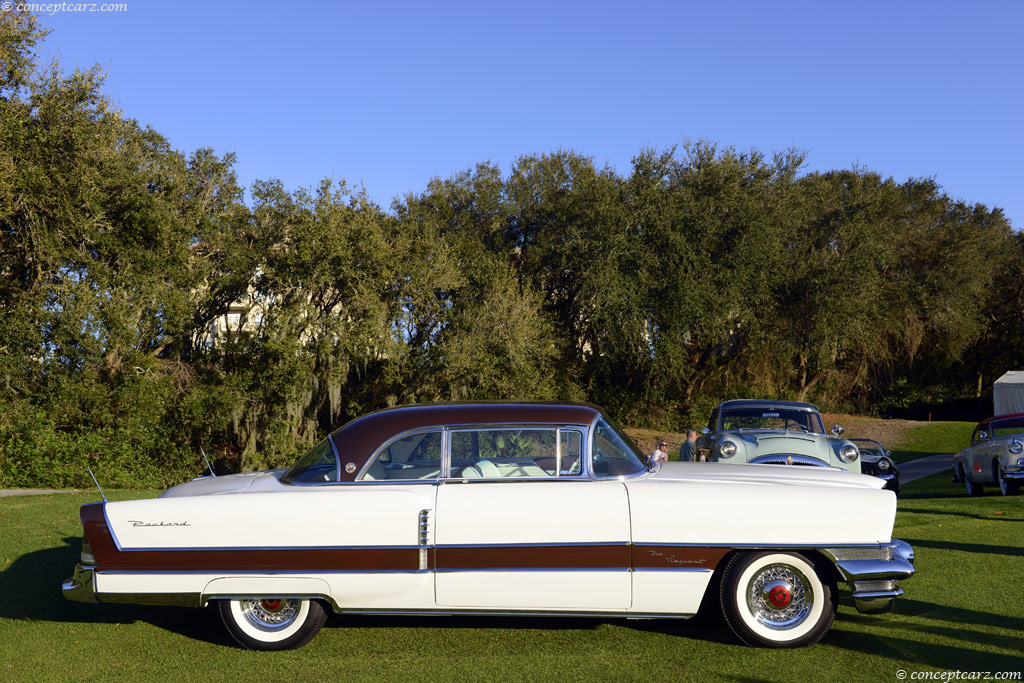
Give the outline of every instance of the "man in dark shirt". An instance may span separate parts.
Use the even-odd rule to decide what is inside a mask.
[[[687,431],[687,437],[681,446],[679,460],[682,461],[695,461],[695,444],[697,436],[696,431],[691,429]]]

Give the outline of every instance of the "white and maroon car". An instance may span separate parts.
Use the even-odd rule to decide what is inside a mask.
[[[203,478],[171,488],[155,499],[87,504],[80,511],[85,536],[81,561],[63,588],[67,598],[90,602],[204,606],[214,601],[229,632],[243,647],[268,650],[299,647],[309,641],[324,623],[326,610],[341,613],[553,615],[634,618],[684,618],[694,616],[706,594],[718,595],[725,618],[741,641],[755,646],[786,647],[814,644],[827,633],[837,609],[837,582],[849,583],[856,609],[870,614],[888,611],[902,591],[896,583],[913,575],[911,546],[891,538],[897,499],[875,478],[828,469],[668,462],[651,466],[599,407],[584,404],[474,403],[407,406],[371,413],[336,430],[288,470]]]

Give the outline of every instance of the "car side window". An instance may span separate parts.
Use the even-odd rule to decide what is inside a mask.
[[[410,435],[392,442],[380,451],[360,477],[360,481],[401,480],[420,480],[435,479],[440,476],[442,445],[440,430]]]
[[[495,428],[478,430],[452,431],[450,435],[451,465],[451,476],[458,478],[545,478],[568,474],[573,465],[572,458],[575,452],[576,462],[580,462],[581,436],[579,432],[566,432],[563,439],[559,437],[560,430],[553,428]]]

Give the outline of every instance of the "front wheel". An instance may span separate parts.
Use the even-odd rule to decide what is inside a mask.
[[[223,623],[230,634],[244,648],[254,650],[276,650],[293,649],[303,646],[313,638],[326,621],[326,615],[322,607],[317,601],[307,599],[252,598],[236,600],[220,600],[218,606]]]
[[[996,478],[1003,496],[1011,496],[1019,494],[1020,490],[1020,482],[1017,480],[1009,480],[1005,478],[1005,475],[999,462],[996,461],[992,463],[995,471]]]
[[[786,552],[761,552],[752,554],[738,554],[731,559],[723,573],[720,593],[723,616],[734,634],[746,645],[777,648],[809,646],[819,642],[828,631],[835,617],[833,590],[829,582],[823,580],[809,560],[799,554]]]

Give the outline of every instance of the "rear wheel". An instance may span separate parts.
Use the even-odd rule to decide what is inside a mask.
[[[974,482],[970,479],[962,464],[960,468],[961,475],[965,484],[968,496],[973,497],[982,496],[984,488],[982,484]]]
[[[784,552],[761,552],[752,554],[738,554],[731,559],[723,573],[720,594],[723,616],[734,634],[747,645],[778,648],[809,646],[821,640],[828,631],[835,616],[834,590],[829,581],[822,579],[811,562],[800,554]]]
[[[1003,471],[998,461],[993,461],[993,467],[997,482],[1000,488],[1002,495],[1007,496],[1011,496],[1019,494],[1020,490],[1020,482],[1016,480],[1007,480]]]
[[[306,644],[315,636],[326,620],[326,614],[318,602],[309,599],[251,598],[236,600],[221,600],[218,605],[222,620],[228,632],[243,648],[255,650],[275,650],[294,649]]]

